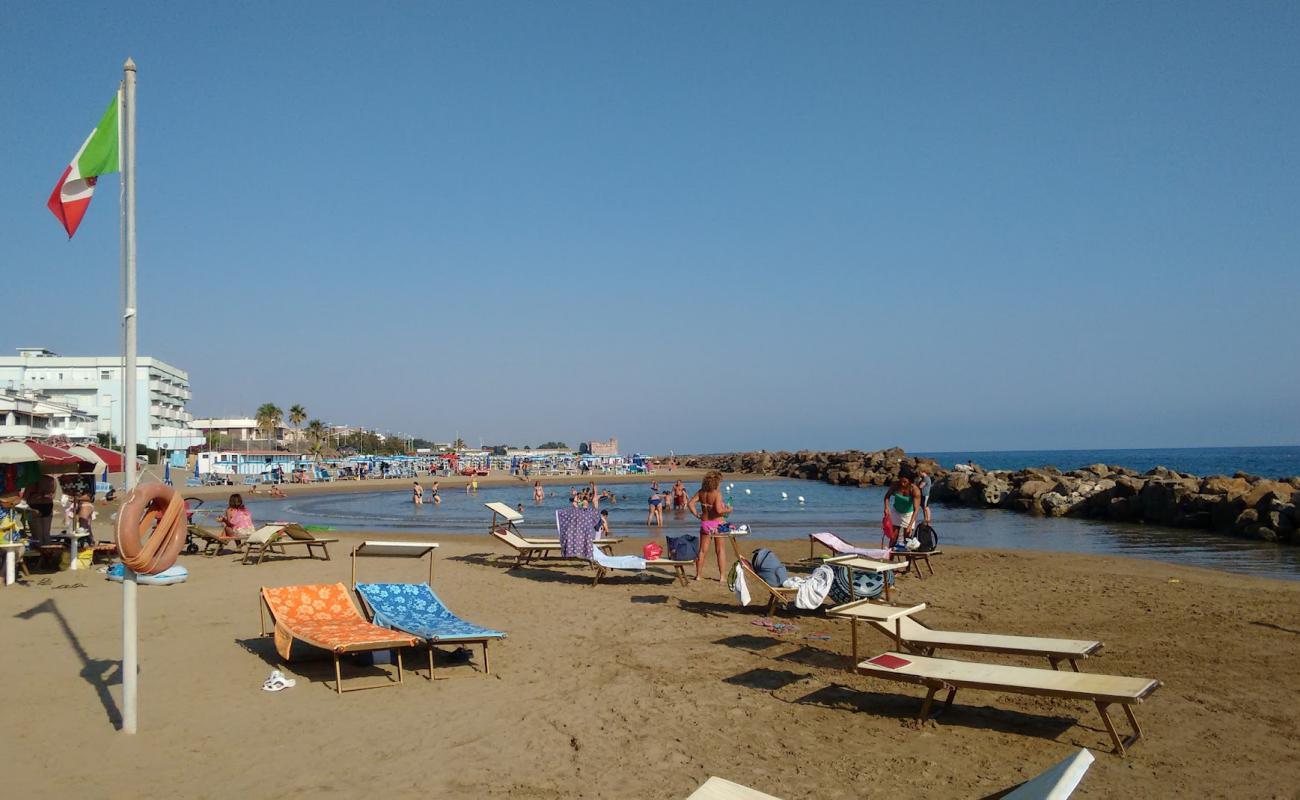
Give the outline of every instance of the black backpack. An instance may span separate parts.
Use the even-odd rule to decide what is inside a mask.
[[[927,523],[922,523],[917,528],[914,535],[919,540],[919,546],[915,552],[931,552],[937,549],[939,544],[939,536],[933,527]]]

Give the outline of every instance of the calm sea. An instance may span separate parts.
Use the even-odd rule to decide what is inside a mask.
[[[987,469],[1012,470],[1051,465],[1066,471],[1098,463],[1129,468],[1144,472],[1158,466],[1203,476],[1220,474],[1231,475],[1238,471],[1263,477],[1278,478],[1300,475],[1300,446],[1268,447],[1176,448],[1152,449],[1068,450],[957,452],[930,452],[917,454],[932,458],[949,469],[956,464],[971,461]]]
[[[1211,532],[1062,518],[1039,518],[1011,512],[936,506],[933,520],[943,542],[955,545],[1081,553],[1124,555],[1280,578],[1300,579],[1300,547],[1239,540]],[[278,501],[252,499],[248,504],[256,522],[291,520],[343,530],[382,530],[412,534],[446,531],[486,534],[490,514],[482,504],[493,500],[524,507],[523,532],[532,535],[555,535],[554,510],[567,505],[568,485],[549,485],[546,500],[535,506],[530,487],[522,484],[482,489],[474,496],[462,490],[444,490],[442,505],[413,506],[408,488],[398,488],[396,480],[393,491],[300,496]],[[734,522],[750,524],[756,537],[776,539],[806,539],[809,532],[829,530],[860,545],[877,546],[884,489],[877,487],[841,487],[795,479],[729,483]],[[644,536],[649,484],[610,484],[622,500],[609,506],[611,527],[616,534]],[[665,521],[668,531],[696,529],[698,523],[685,512],[667,512]]]

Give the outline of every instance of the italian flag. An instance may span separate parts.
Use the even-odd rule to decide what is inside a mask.
[[[90,203],[98,176],[119,171],[119,108],[121,104],[121,91],[119,90],[96,127],[87,138],[63,173],[49,198],[47,206],[63,226],[71,239],[77,229]]]

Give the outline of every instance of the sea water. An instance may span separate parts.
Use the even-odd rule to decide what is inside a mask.
[[[935,505],[931,513],[942,544],[1131,556],[1272,577],[1300,579],[1300,546],[1242,540],[1209,531],[1166,528],[1160,526],[1064,518],[1044,518],[1005,511]],[[486,534],[491,514],[482,504],[497,500],[515,508],[522,503],[525,520],[520,527],[526,535],[555,536],[555,510],[568,506],[570,484],[548,484],[544,501],[534,504],[531,484],[484,487],[471,494],[460,488],[444,488],[440,505],[431,504],[426,486],[425,505],[412,504],[409,482],[394,490],[293,496],[285,500],[250,500],[247,505],[258,524],[282,519],[343,530],[379,530],[410,533],[441,531]],[[731,521],[750,525],[755,538],[804,539],[813,531],[831,531],[860,546],[879,546],[884,489],[879,487],[843,487],[817,482],[784,479],[724,482],[725,494],[735,509]],[[603,502],[601,507],[610,511],[610,526],[615,534],[640,535],[698,529],[698,521],[684,511],[665,510],[663,529],[646,527],[649,480],[644,483],[614,483],[604,486],[618,494],[618,503]],[[666,488],[672,486],[671,474],[659,484]],[[691,481],[686,487],[692,495],[699,485]],[[586,483],[575,479],[572,486],[581,488]]]

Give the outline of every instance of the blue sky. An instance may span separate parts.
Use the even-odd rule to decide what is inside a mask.
[[[119,352],[116,182],[105,182],[71,243],[43,205],[54,183],[112,94],[127,54],[139,63],[140,349],[190,371],[195,414],[248,413],[262,402],[303,403],[315,417],[421,435],[524,444],[619,435],[628,451],[883,447],[929,450],[1299,444],[1300,159],[1300,6],[1289,3],[379,3],[51,4],[13,1],[0,5],[0,131],[10,162],[0,189],[0,262],[11,277],[4,348],[40,344],[67,354]]]

